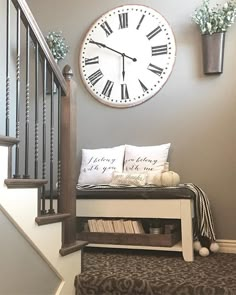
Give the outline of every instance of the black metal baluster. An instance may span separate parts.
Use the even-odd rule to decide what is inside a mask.
[[[38,144],[39,146],[38,129],[39,124],[38,119],[38,88],[39,70],[39,66],[38,68],[39,60],[39,48],[38,43],[37,41],[35,48],[35,165],[34,178],[37,179],[38,177],[38,159],[39,149]]]
[[[29,173],[29,169],[28,165],[29,163],[29,85],[30,81],[29,77],[29,73],[30,45],[30,28],[31,27],[27,26],[26,31],[26,100],[25,119],[25,173],[23,177],[26,178],[30,178]]]
[[[17,29],[16,27],[17,33],[17,44],[16,63],[16,138],[19,139],[20,133],[20,113],[19,109],[20,105],[20,59],[21,52],[20,51],[20,41],[21,21],[21,11],[19,7],[17,10]],[[19,143],[16,144],[15,161],[15,171],[14,178],[20,178],[19,171]]]
[[[61,117],[61,88],[59,85],[58,90],[58,157],[57,178],[57,209],[59,213],[59,203],[61,188],[61,151],[60,147],[61,131],[60,125]]]
[[[10,58],[10,0],[7,0],[7,18],[6,23],[7,21],[6,34],[6,125],[5,129],[6,128],[5,132],[6,136],[9,136],[10,122],[10,74],[9,70]]]
[[[44,58],[43,65],[43,127],[42,138],[43,136],[42,145],[42,162],[43,160],[42,167],[42,178],[45,179],[46,179],[46,83],[47,67],[47,63],[46,58]],[[45,185],[43,185],[42,190],[42,201],[41,214],[44,215],[48,212],[46,211],[45,190]]]
[[[50,208],[48,212],[50,214],[54,214],[55,212],[53,208],[53,168],[54,150],[53,152],[54,144],[54,74],[52,71],[51,76],[51,106],[50,125]]]

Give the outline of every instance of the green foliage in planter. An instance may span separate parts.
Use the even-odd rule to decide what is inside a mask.
[[[200,30],[202,34],[212,34],[220,32],[224,32],[235,22],[236,10],[236,4],[235,0],[231,0],[226,2],[223,6],[217,5],[211,8],[209,5],[209,0],[203,0],[203,2],[202,6],[196,9],[192,17],[193,21],[197,24],[199,25]]]
[[[52,53],[54,58],[58,61],[64,59],[66,55],[69,51],[69,46],[67,46],[65,42],[65,38],[62,36],[62,32],[56,32],[52,31],[54,32],[49,32],[47,36],[46,37],[46,41]]]

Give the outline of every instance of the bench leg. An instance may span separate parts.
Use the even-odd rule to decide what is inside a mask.
[[[193,239],[192,220],[192,211],[191,200],[181,200],[181,225],[182,245],[182,251],[183,257],[185,261],[192,261],[194,260],[193,247]]]

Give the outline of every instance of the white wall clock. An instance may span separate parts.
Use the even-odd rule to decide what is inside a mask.
[[[120,108],[133,106],[141,103],[150,98],[160,90],[166,82],[172,70],[174,64],[176,51],[175,39],[170,26],[163,16],[156,11],[148,7],[140,5],[126,5],[113,9],[106,13],[97,20],[88,31],[84,39],[81,49],[79,61],[81,77],[86,87],[93,96],[101,102],[110,106]]]

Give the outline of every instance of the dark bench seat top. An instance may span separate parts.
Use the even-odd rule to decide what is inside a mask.
[[[77,187],[77,199],[108,199],[106,198],[113,199],[179,199],[194,198],[195,195],[193,191],[184,185],[181,185],[177,187],[155,187],[151,186],[139,187],[123,187],[101,186]]]

